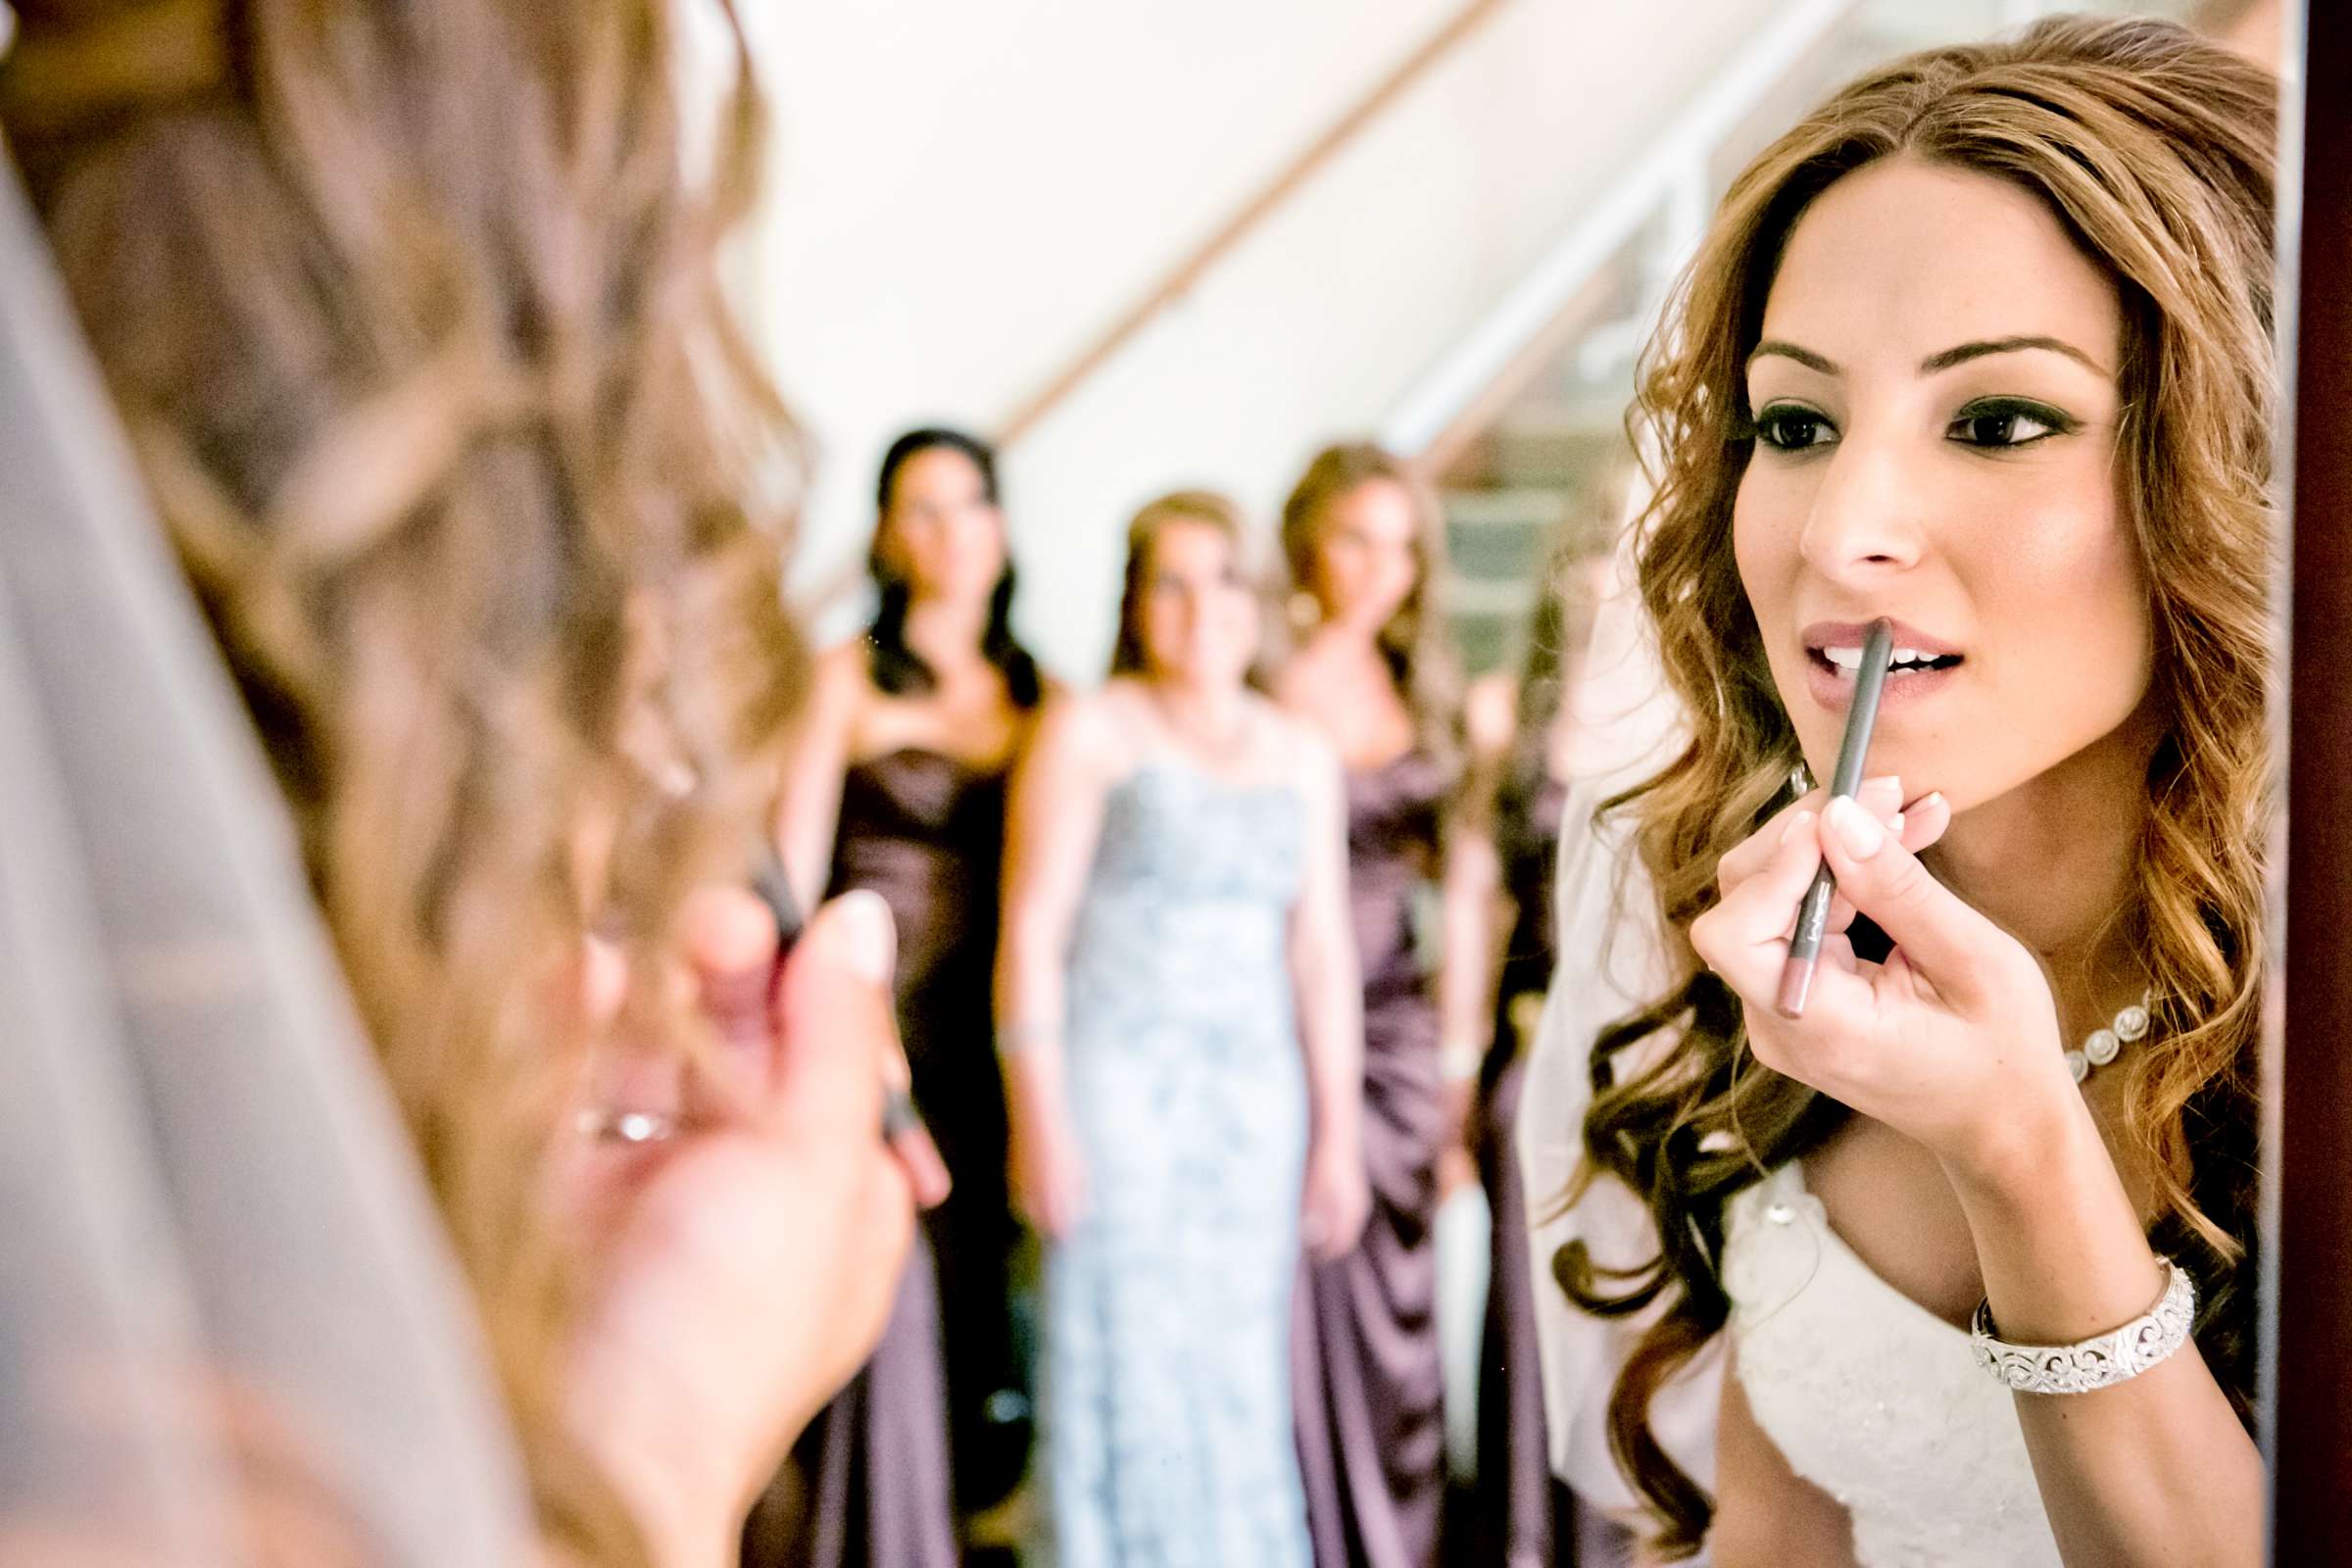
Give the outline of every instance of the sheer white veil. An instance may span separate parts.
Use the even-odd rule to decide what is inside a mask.
[[[121,433],[15,174],[0,157],[0,1561],[54,1563],[389,1563],[510,1568],[534,1556],[524,1484],[464,1284],[310,900],[290,825],[248,722],[141,492]]]

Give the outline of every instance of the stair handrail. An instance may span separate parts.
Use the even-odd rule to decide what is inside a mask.
[[[1577,306],[1582,290],[1662,207],[1674,206],[1681,249],[1672,270],[1678,272],[1712,205],[1708,156],[1862,0],[1797,0],[1736,56],[1652,148],[1558,236],[1512,288],[1414,384],[1378,427],[1381,441],[1393,450],[1428,461],[1440,449],[1453,446],[1466,411],[1493,411],[1505,376],[1531,378],[1543,368],[1522,351]]]
[[[1169,307],[1190,293],[1205,274],[1320,173],[1331,161],[1434,68],[1515,0],[1465,0],[1464,4],[1254,192],[1238,210],[1148,289],[1000,425],[995,444],[1003,451],[1030,433]]]

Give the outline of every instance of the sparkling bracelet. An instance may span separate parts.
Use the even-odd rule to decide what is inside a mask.
[[[2039,1395],[2081,1394],[2128,1381],[2166,1360],[2188,1341],[2195,1313],[2195,1289],[2189,1274],[2169,1257],[2158,1257],[2169,1280],[2151,1310],[2115,1330],[2073,1345],[2052,1347],[2015,1346],[1998,1339],[1987,1299],[1980,1303],[1971,1320],[1971,1346],[1978,1362],[1997,1381],[2016,1392]]]

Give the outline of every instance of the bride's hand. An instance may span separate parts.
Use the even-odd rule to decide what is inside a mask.
[[[566,1193],[589,1253],[582,1316],[564,1389],[571,1430],[605,1469],[657,1548],[656,1560],[718,1560],[794,1435],[861,1363],[881,1333],[911,1238],[914,1207],[945,1196],[947,1174],[921,1132],[882,1140],[884,1090],[906,1084],[889,992],[894,945],[888,910],[872,894],[852,894],[821,908],[777,975],[775,922],[749,894],[712,888],[688,903],[684,956],[720,1038],[732,1093],[721,1097],[669,1057],[642,1064],[624,1084],[602,1086],[608,1106],[674,1116],[674,1134],[637,1143],[580,1140]],[[593,1007],[617,1004],[612,956],[591,956],[588,990],[611,993]]]
[[[2021,945],[1936,881],[1916,857],[1948,827],[1949,806],[1931,795],[1898,814],[1886,808],[1900,789],[1873,780],[1860,801],[1799,802],[1726,857],[1721,868],[1722,898],[1691,925],[1690,939],[1699,956],[1744,1002],[1748,1042],[1758,1061],[1919,1141],[1961,1176],[1988,1178],[2026,1157],[2037,1110],[2073,1100],[2050,991],[2036,961]],[[1839,890],[1803,1018],[1786,1019],[1775,1005],[1797,907],[1825,857]],[[1856,909],[1877,924],[1894,946],[1884,964],[1857,959],[1846,932]]]

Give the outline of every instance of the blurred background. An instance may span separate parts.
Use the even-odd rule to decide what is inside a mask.
[[[1555,529],[1604,542],[1620,511],[1633,355],[1729,174],[1805,104],[1868,64],[1914,48],[2011,28],[2057,9],[2131,12],[2185,19],[2278,59],[2277,0],[1684,0],[1642,6],[1572,0],[1198,0],[1181,7],[1083,0],[861,0],[858,5],[745,7],[778,115],[766,204],[733,258],[742,310],[820,449],[794,582],[827,642],[862,625],[861,571],[875,458],[897,430],[939,419],[1002,441],[1025,638],[1055,672],[1091,684],[1108,652],[1124,521],[1143,499],[1184,482],[1225,487],[1262,520],[1318,443],[1361,432],[1421,463],[1444,490],[1457,579],[1449,601],[1473,670],[1511,663]]]

